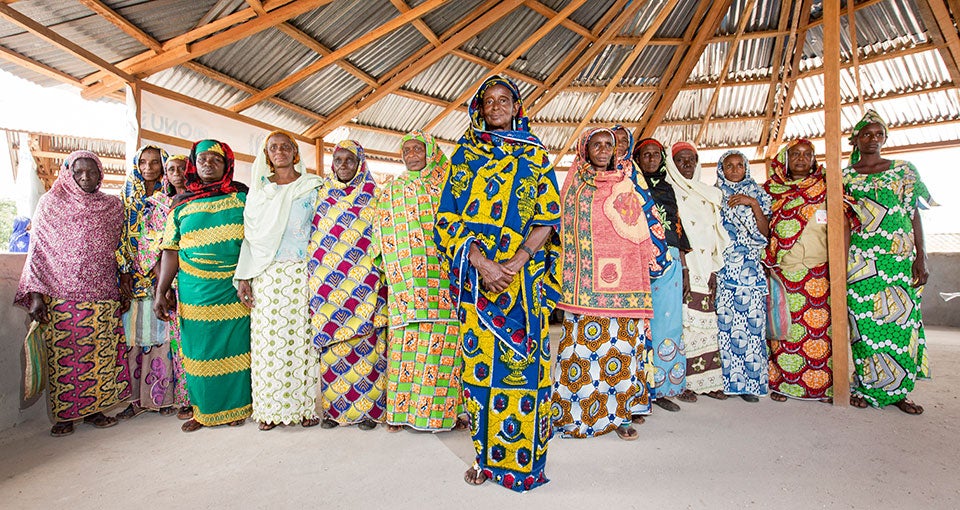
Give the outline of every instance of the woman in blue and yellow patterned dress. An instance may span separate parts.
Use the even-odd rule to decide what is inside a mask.
[[[544,472],[551,422],[548,317],[559,296],[559,244],[560,204],[555,175],[542,142],[529,132],[518,88],[506,78],[492,76],[483,83],[470,104],[471,125],[460,140],[452,159],[451,176],[441,196],[436,227],[437,245],[450,261],[451,296],[459,303],[464,362],[463,376],[464,406],[471,418],[472,435],[477,452],[476,463],[465,475],[466,482],[478,485],[489,479],[516,491],[528,490],[548,482]]]

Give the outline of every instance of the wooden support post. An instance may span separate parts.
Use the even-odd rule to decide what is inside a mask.
[[[323,176],[324,174],[323,168],[324,162],[324,142],[322,137],[315,138],[316,162],[316,171],[317,175]]]
[[[828,211],[828,244],[830,279],[832,335],[833,377],[833,400],[835,406],[848,406],[850,397],[850,352],[848,322],[846,278],[847,250],[844,231],[846,222],[843,212],[841,147],[840,60],[840,2],[824,2],[823,25],[825,107],[824,111],[826,154],[827,207]]]

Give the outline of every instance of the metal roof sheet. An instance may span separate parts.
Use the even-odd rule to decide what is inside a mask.
[[[281,93],[279,97],[323,115],[328,115],[335,111],[348,100],[366,87],[366,83],[360,80],[337,65],[332,65],[308,77]]]
[[[593,92],[561,92],[551,101],[538,111],[532,122],[579,122],[584,116],[599,96],[599,93]]]
[[[640,119],[645,112],[653,93],[649,92],[644,92],[640,93],[612,93],[601,106],[593,117],[598,123],[613,124],[627,122],[634,122]]]
[[[443,111],[442,107],[391,94],[375,103],[357,116],[357,123],[401,131],[405,133],[415,129],[419,129]]]
[[[468,86],[484,77],[488,72],[487,68],[453,55],[446,55],[410,80],[402,88],[446,101],[454,101]]]
[[[202,64],[228,75],[256,88],[264,89],[289,75],[318,60],[321,56],[275,28],[270,28],[195,59]],[[271,65],[263,65],[267,61]]]
[[[248,98],[249,94],[185,68],[180,65],[160,72],[149,77],[146,81],[158,86],[196,99],[215,106],[226,107]]]
[[[498,63],[505,58],[524,41],[528,38],[548,20],[544,16],[524,6],[521,6],[496,22],[476,36],[467,41],[461,48],[465,51],[494,63]]]
[[[375,78],[379,78],[402,62],[428,43],[427,39],[412,25],[408,25],[392,32],[359,50],[347,58],[348,61]]]

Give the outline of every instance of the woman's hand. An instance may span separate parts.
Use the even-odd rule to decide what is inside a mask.
[[[129,273],[120,273],[119,278],[119,289],[122,297],[128,299],[133,299],[133,275]]]
[[[37,292],[33,292],[30,294],[31,300],[28,312],[32,320],[39,322],[37,323],[45,324],[49,321],[48,310],[43,295]]]
[[[237,296],[243,304],[252,309],[255,305],[254,299],[254,295],[250,281],[251,280],[237,280]]]
[[[504,265],[487,258],[483,251],[476,244],[472,244],[468,256],[470,264],[478,270],[482,285],[486,290],[499,293],[504,291],[509,286],[517,272],[511,270]]]
[[[914,287],[919,287],[925,285],[927,282],[929,275],[926,265],[926,256],[917,256],[912,266],[912,281]]]
[[[173,318],[170,312],[176,308],[176,301],[170,299],[171,296],[169,292],[165,292],[161,293],[159,292],[155,295],[154,302],[154,306],[153,306],[155,315],[161,320],[170,322]]]

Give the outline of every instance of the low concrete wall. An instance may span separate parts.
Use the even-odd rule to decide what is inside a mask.
[[[930,274],[924,293],[922,301],[922,312],[925,325],[937,326],[960,327],[960,297],[946,303],[940,296],[941,292],[949,293],[960,292],[960,253],[929,253],[928,258],[928,270]]]
[[[46,420],[46,401],[42,398],[31,407],[23,411],[19,409],[21,404],[22,348],[23,342],[29,323],[29,319],[24,309],[12,304],[25,258],[25,254],[14,254],[0,253],[0,430],[6,430],[29,420],[34,422]]]

